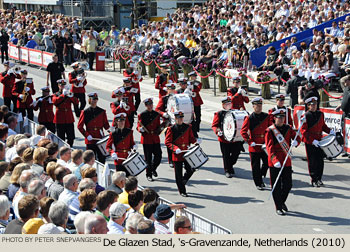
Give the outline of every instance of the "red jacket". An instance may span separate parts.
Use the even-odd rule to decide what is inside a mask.
[[[3,94],[2,94],[4,98],[7,97],[12,97],[12,90],[15,83],[16,78],[19,79],[20,79],[20,76],[16,74],[12,74],[8,75],[6,71],[5,71],[0,74],[0,82],[4,85],[3,88]]]
[[[259,114],[257,114],[253,112],[251,115],[246,117],[243,123],[241,131],[241,134],[244,140],[249,144],[249,152],[262,152],[261,145],[265,143],[265,134],[266,128],[270,126],[270,122],[269,117],[267,113],[262,112]],[[251,146],[250,145],[253,141],[257,144],[261,144],[253,147]],[[249,130],[249,135],[248,133]]]
[[[324,113],[318,110],[316,112],[312,112],[310,111],[306,112],[304,116],[305,116],[306,120],[303,124],[301,128],[302,140],[304,142],[311,145],[314,140],[316,140],[320,141],[322,138],[322,132],[330,133],[330,128],[325,124],[324,119]]]
[[[167,91],[164,90],[164,87],[165,89],[167,82],[168,84],[167,76],[162,73],[161,74],[157,76],[155,84],[155,89],[158,89],[159,91],[159,98],[161,98],[163,96],[167,95]],[[176,79],[172,74],[170,77],[169,75],[169,80],[171,80],[175,83],[176,82],[175,79]]]
[[[12,90],[12,95],[16,96],[18,98],[17,101],[17,108],[29,108],[31,107],[33,102],[32,95],[35,95],[34,83],[27,83],[27,87],[31,88],[30,89],[27,93],[28,94],[25,102],[22,102],[22,99],[19,98],[20,95],[23,94],[23,90],[25,85],[25,82],[21,80],[16,82],[15,83]]]
[[[248,96],[244,96],[241,94],[237,94],[238,88],[233,87],[227,90],[227,95],[232,97],[232,109],[236,109],[240,110],[242,108],[244,109],[242,110],[246,110],[244,103],[249,103],[249,99]]]
[[[44,99],[40,102],[38,102],[39,99],[44,97],[41,96],[41,97],[36,98],[36,105],[34,106],[34,110],[36,111],[40,109],[38,117],[38,121],[40,124],[43,123],[48,123],[48,122],[52,123],[54,119],[53,106],[53,100],[52,96],[50,96]]]
[[[56,107],[56,111],[53,122],[57,124],[67,124],[74,123],[74,118],[71,106],[72,103],[77,105],[79,102],[77,98],[73,96],[74,97],[70,97],[66,96],[59,92],[58,92],[53,95],[53,102]]]
[[[78,124],[78,129],[82,134],[85,138],[85,144],[94,144],[98,141],[94,140],[88,141],[87,138],[90,134],[93,138],[99,138],[99,139],[103,138],[103,128],[108,129],[109,129],[109,124],[107,118],[106,111],[103,109],[99,107],[94,108],[90,107],[81,112],[81,113]],[[85,131],[84,126],[86,126],[86,130]]]
[[[153,110],[150,112],[146,110],[145,111],[139,114],[138,116],[138,120],[137,129],[141,134],[141,144],[155,144],[160,143],[160,139],[157,130],[159,128],[160,124],[160,114],[157,112]],[[144,127],[145,131],[145,132],[141,132],[139,128]],[[146,132],[147,129],[148,132]]]
[[[176,124],[168,128],[166,132],[165,143],[165,144],[168,148],[172,150],[172,160],[175,161],[184,161],[183,157],[184,153],[177,154],[175,153],[177,149],[186,150],[187,150],[190,145],[195,143],[196,139],[193,134],[192,127],[190,124],[186,124],[184,122],[181,126]]]
[[[203,101],[200,95],[200,91],[202,87],[202,83],[200,82],[195,82],[195,84],[193,86],[193,91],[196,95],[193,97],[192,98],[194,107],[195,106],[199,106],[203,104]]]
[[[212,128],[215,134],[217,135],[217,130],[218,128],[221,132],[222,130],[222,126],[224,117],[227,111],[223,110],[217,112],[215,112],[212,124]],[[218,141],[220,142],[227,143],[231,143],[225,139],[223,135],[222,136],[218,136]]]
[[[142,76],[140,80],[138,79],[138,75],[137,75],[134,73],[129,74],[127,71],[127,70],[126,68],[123,72],[123,76],[126,77],[131,78],[132,85],[133,87],[138,89],[138,93],[140,93],[140,86],[139,81],[140,83],[143,79]]]
[[[110,133],[106,146],[106,149],[110,154],[115,153],[117,154],[118,158],[117,160],[114,160],[114,164],[117,165],[121,165],[129,155],[128,151],[129,153],[135,144],[133,137],[133,130],[126,128],[122,129],[124,130],[116,129],[115,131]],[[114,144],[114,149],[113,147]]]
[[[286,154],[277,140],[271,128],[273,126],[271,126],[266,129],[265,140],[266,145],[266,149],[268,153],[268,163],[269,167],[274,167],[274,165],[279,161],[282,166],[286,156]],[[284,125],[280,127],[276,127],[280,133],[281,133],[288,144],[289,148],[291,145],[291,141],[295,138],[296,134],[296,132],[288,125],[284,124]],[[291,167],[292,163],[291,162],[291,158],[289,157],[285,163],[285,167]],[[297,140],[299,144],[301,140],[299,136],[298,136],[296,140]]]
[[[155,109],[155,111],[161,114],[162,117],[167,111],[167,106],[168,100],[170,95],[164,95],[166,96],[162,96],[159,100],[157,105]]]
[[[78,76],[76,72],[74,71],[73,71],[69,73],[69,83],[72,84],[72,87],[70,91],[73,93],[85,93],[85,87],[87,84],[87,80],[85,79],[83,83],[83,87],[75,87],[78,86],[80,82],[77,78]]]
[[[274,107],[268,111],[268,112],[270,119],[270,124],[272,125],[274,122],[274,117],[272,113],[278,108],[279,109],[286,109],[288,110],[287,114],[288,114],[288,125],[290,125],[293,129],[293,120],[291,115],[291,111],[290,108],[287,108],[284,106],[280,108],[276,106]],[[286,120],[287,118],[285,118],[284,122],[286,125]]]
[[[120,101],[116,100],[115,102],[111,103],[110,102],[110,107],[112,111],[113,114],[116,115],[120,113],[124,113],[128,115],[130,114],[130,110],[126,111],[124,108],[120,107]],[[125,123],[125,127],[128,128],[130,128],[130,123],[127,117],[126,118]],[[115,127],[117,126],[113,119],[112,126]]]

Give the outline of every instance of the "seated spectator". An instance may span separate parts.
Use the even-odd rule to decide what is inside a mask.
[[[76,229],[78,235],[79,234],[84,234],[85,230],[84,231],[85,225],[85,221],[88,216],[93,216],[95,215],[87,211],[83,211],[76,215],[76,216],[74,220],[74,225]]]
[[[59,230],[63,233],[67,233],[70,234],[70,230],[69,232],[66,228],[66,223],[67,225],[69,211],[68,207],[65,203],[60,201],[56,201],[51,204],[48,215],[52,223],[56,225]]]
[[[111,190],[116,192],[117,194],[121,194],[125,185],[126,179],[126,173],[122,171],[118,171],[118,172],[113,173],[112,177],[112,181],[111,185],[107,188],[107,190]]]
[[[174,228],[175,234],[191,234],[192,232],[192,226],[190,221],[188,217],[184,216],[179,216],[181,217],[177,217],[175,221]]]
[[[20,164],[16,165],[11,175],[10,182],[10,186],[9,184],[7,195],[10,201],[13,201],[13,199],[20,187],[19,183],[19,179],[21,175],[21,173],[25,170],[29,170],[30,168],[28,165],[19,163]],[[21,160],[21,158],[19,157],[17,158]]]
[[[39,213],[39,200],[33,195],[25,195],[18,203],[18,208],[19,218],[13,220],[8,224],[4,233],[5,234],[22,234],[22,230],[23,226],[29,219],[37,217]]]
[[[96,184],[95,189],[96,194],[98,194],[106,189],[98,184],[98,179],[97,175],[96,168],[90,167],[82,171],[82,177],[85,178],[91,178],[94,182]]]
[[[47,149],[42,147],[39,147],[35,149],[33,155],[33,164],[31,167],[32,170],[39,176],[40,176],[43,174],[44,170],[44,163],[48,156],[48,151]]]
[[[12,204],[15,215],[17,218],[19,217],[18,206],[20,199],[27,195],[28,195],[28,186],[30,182],[35,176],[35,174],[31,171],[28,168],[21,173],[21,175],[19,179],[19,183],[20,187],[13,199],[13,200]],[[22,165],[26,165],[27,166],[26,164],[22,164]]]
[[[71,151],[70,147],[64,146],[59,149],[59,154],[60,158],[56,162],[64,167],[68,167],[69,163],[71,159]]]
[[[75,174],[80,182],[81,178],[82,180],[82,170],[83,168],[88,166],[92,167],[94,165],[95,161],[95,155],[93,151],[91,150],[86,150],[83,154],[83,165],[82,165],[75,170]]]
[[[128,202],[131,208],[132,209],[129,209],[127,213],[126,220],[128,219],[130,215],[134,213],[138,213],[143,204],[143,195],[142,191],[139,190],[134,193],[128,195]]]
[[[10,116],[7,118],[8,130],[8,136],[15,135],[17,135],[17,132],[15,130],[17,126],[17,118],[14,116]]]
[[[28,36],[28,41],[26,45],[24,46],[30,49],[35,49],[38,45],[36,41],[34,40],[33,39],[32,35]]]
[[[125,222],[125,230],[126,228],[125,234],[137,234],[137,229],[138,223],[144,219],[143,215],[139,213],[134,213],[130,215],[129,215],[128,219]]]
[[[38,125],[36,128],[36,134],[31,137],[30,136],[31,146],[37,146],[37,144],[38,144],[40,140],[44,138],[46,134],[46,127],[43,125]]]
[[[79,205],[80,211],[90,211],[88,212],[94,213],[96,208],[97,202],[97,195],[93,189],[86,189],[88,190],[84,190],[79,196],[79,200],[80,204]]]
[[[48,150],[48,155],[49,155],[48,159],[49,161],[47,162],[53,161],[57,162],[58,148],[58,144],[56,143],[52,143],[48,144],[45,148],[49,149]]]
[[[105,190],[97,195],[97,209],[95,213],[96,214],[100,215],[105,218],[106,222],[110,221],[109,220],[109,209],[112,204],[117,201],[118,197],[118,195],[116,192],[112,191]]]
[[[30,159],[31,152],[26,152],[26,155],[30,155],[29,156],[26,160],[27,162],[26,163],[24,159],[23,156],[24,152],[30,145],[29,146],[30,142],[29,139],[26,138],[19,141],[19,143],[16,147],[16,153],[14,157],[16,157],[18,156],[22,158],[23,162],[28,164],[31,166]]]
[[[155,223],[154,222],[155,230],[155,234],[171,234],[169,227],[165,224],[168,224],[173,216],[174,214],[171,210],[170,206],[164,204],[160,204],[156,209],[156,212],[154,213]]]
[[[44,182],[38,178],[33,178],[30,182],[28,186],[28,194],[31,194],[35,196],[40,200],[46,196],[46,190]]]
[[[50,161],[46,166],[46,170],[45,174],[49,177],[47,179],[46,177],[45,187],[48,189],[53,182],[54,184],[55,178],[55,170],[61,166],[56,163],[57,162]]]
[[[128,204],[128,197],[129,193],[134,193],[137,191],[138,187],[138,182],[137,178],[133,176],[129,176],[126,180],[124,190],[119,196],[118,201],[119,202],[123,204]]]
[[[5,231],[6,227],[7,227],[10,214],[10,209],[11,205],[9,200],[8,199],[5,195],[0,195],[0,234],[3,234]]]
[[[63,202],[67,204],[68,207],[72,201],[75,197],[79,195],[76,191],[77,191],[78,187],[78,181],[75,175],[73,174],[67,174],[69,175],[65,175],[63,179],[64,190],[60,195],[58,199],[58,200]]]
[[[79,168],[82,165],[83,161],[83,151],[80,149],[76,149],[72,151],[71,156],[71,163],[69,163],[68,167],[71,171],[74,175],[75,174],[75,170]]]
[[[53,198],[49,197],[43,197],[40,201],[39,206],[40,204],[40,212],[42,219],[44,222],[45,223],[50,223],[51,221],[49,217],[48,216],[49,210],[52,203],[56,201]]]
[[[86,217],[85,222],[84,230],[84,234],[107,234],[108,230],[106,221],[105,220],[102,216],[91,214]]]
[[[146,218],[150,220],[155,221],[154,214],[156,212],[156,208],[157,208],[159,204],[157,201],[153,201],[151,202],[150,202],[146,204],[145,204],[144,208],[143,213]]]
[[[6,194],[7,191],[10,184],[10,181],[12,170],[10,172],[10,167],[9,163],[2,161],[0,161],[0,192],[3,192],[1,193]]]
[[[0,125],[0,142],[4,145],[8,137],[8,130],[9,130],[8,126],[4,125]],[[3,159],[4,158],[0,159],[3,160]],[[5,149],[4,147],[3,149]]]
[[[24,224],[22,230],[22,234],[37,234],[40,227],[45,224],[41,218],[31,218]]]
[[[16,147],[22,139],[27,139],[27,137],[25,135],[21,134],[17,134],[14,138],[14,143],[13,147],[12,147],[6,151],[5,157],[5,161],[8,162],[9,162],[14,158],[18,156],[16,151]]]
[[[48,223],[41,225],[38,231],[38,234],[60,234],[62,233],[55,224],[51,223]]]
[[[155,227],[154,223],[150,220],[143,220],[139,222],[137,226],[137,234],[155,234]]]
[[[43,147],[47,149],[47,147],[51,142],[51,140],[47,138],[43,138],[37,143],[37,147]]]
[[[33,160],[34,148],[32,147],[27,147],[23,152],[22,156],[21,156],[24,162],[25,163],[31,166],[32,166],[33,162]]]
[[[48,188],[48,196],[53,198],[56,200],[58,200],[60,194],[64,191],[63,182],[63,178],[66,174],[66,172],[65,168],[61,167],[55,169],[54,173],[55,175],[55,180]]]
[[[128,208],[128,206],[118,202],[112,204],[109,210],[110,218],[110,219],[107,226],[108,226],[109,232],[108,230],[108,234],[124,234],[124,227],[121,225],[123,224],[126,217],[126,212]]]

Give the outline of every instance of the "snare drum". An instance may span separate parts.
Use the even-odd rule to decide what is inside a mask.
[[[199,145],[195,146],[193,146],[190,148],[189,149],[183,157],[191,167],[193,169],[197,169],[199,168],[207,162],[209,158],[208,157],[203,151]]]
[[[319,145],[325,154],[327,158],[334,158],[338,156],[342,153],[343,149],[343,148],[338,142],[336,139],[336,136],[332,135],[329,135],[324,137],[319,141]]]
[[[170,121],[173,126],[175,123],[175,119],[174,112],[182,110],[184,113],[184,123],[188,124],[192,122],[193,116],[193,112],[194,110],[192,98],[187,94],[176,94],[170,96],[167,103],[167,111],[170,116]]]
[[[105,137],[98,141],[96,144],[99,149],[104,156],[107,157],[111,155],[107,152],[106,147],[106,146],[109,136],[105,136]]]
[[[145,161],[139,153],[135,152],[136,153],[132,153],[122,164],[126,169],[132,176],[136,176],[145,170],[147,166],[147,164]]]
[[[231,110],[227,112],[226,113],[223,120],[223,124],[222,126],[224,138],[228,141],[233,142],[238,141],[242,141],[244,140],[240,133],[245,117],[249,115],[247,111],[241,110]]]

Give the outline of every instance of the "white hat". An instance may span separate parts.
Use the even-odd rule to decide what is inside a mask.
[[[61,232],[57,227],[57,226],[52,223],[48,223],[43,225],[39,228],[38,233],[39,234],[61,234]]]
[[[318,99],[315,95],[314,97],[311,97],[305,100],[306,105],[307,104],[312,103],[312,104],[316,104]]]
[[[118,202],[116,202],[112,204],[109,210],[110,217],[113,218],[118,219],[122,217],[126,212],[129,207],[129,206],[126,205]]]
[[[263,102],[263,98],[259,97],[257,97],[252,100],[252,104],[257,103],[262,103]]]

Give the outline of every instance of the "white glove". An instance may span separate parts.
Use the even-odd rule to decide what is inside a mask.
[[[138,148],[138,145],[136,143],[133,147],[133,149],[135,152]]]
[[[273,167],[277,168],[281,168],[281,164],[279,161],[273,165],[275,166]]]
[[[117,154],[116,153],[112,153],[111,157],[112,157],[113,160],[117,160],[118,158]]]
[[[319,141],[315,139],[315,141],[314,139],[312,143],[315,147],[319,147]]]
[[[187,88],[190,90],[193,90],[193,85],[192,84],[188,84]]]
[[[81,76],[80,76],[76,78],[78,79],[76,80],[80,81],[84,78]]]
[[[247,96],[247,92],[243,89],[242,88],[242,93],[240,93],[244,96]]]
[[[330,135],[335,135],[336,133],[332,128],[330,131]]]
[[[169,114],[168,113],[164,113],[163,116],[165,118],[169,118]]]
[[[198,143],[198,145],[202,143],[202,139],[200,138],[198,138],[196,142],[197,145]]]
[[[69,93],[70,92],[66,89],[63,90],[63,95],[68,95]]]
[[[23,99],[24,97],[23,93],[22,95],[21,93],[19,96],[20,99]]]
[[[25,89],[26,92],[29,92],[30,90],[29,86],[28,88],[27,86]]]
[[[142,127],[140,127],[140,131],[141,133],[145,132],[144,128]]]
[[[43,98],[40,98],[36,101],[38,102],[42,102],[43,100]]]
[[[92,140],[92,136],[90,134],[88,137],[87,135],[87,140],[90,141]]]
[[[112,126],[106,131],[110,132],[114,132],[115,131],[115,127],[112,127]]]
[[[238,94],[242,94],[243,90],[241,87],[240,87],[237,92]]]
[[[10,69],[7,73],[9,75],[14,73],[13,70],[14,69]]]
[[[181,153],[181,149],[177,149],[175,152],[175,154],[180,154]]]
[[[254,143],[253,141],[250,145],[251,147],[255,147],[256,145],[255,141]]]
[[[217,135],[220,136],[224,135],[223,134],[223,132],[222,131],[218,131]]]
[[[119,107],[120,105],[120,107],[125,109],[126,105],[126,103],[122,101],[121,100]]]
[[[167,91],[167,87],[163,87],[163,91]]]
[[[298,144],[299,143],[295,140],[293,140],[291,144],[293,147],[296,147]]]

